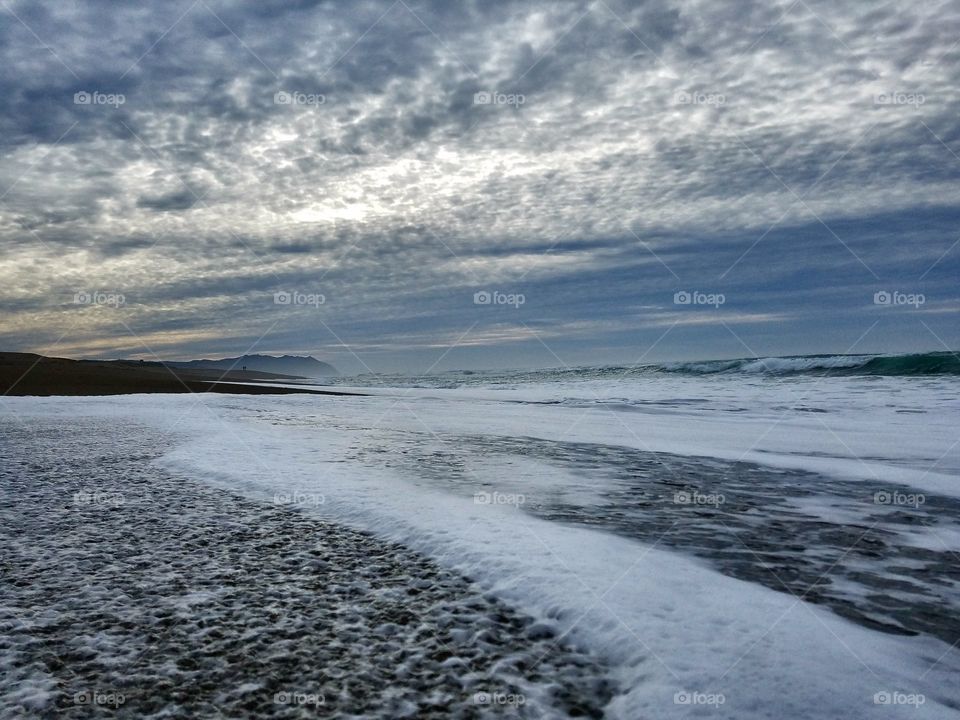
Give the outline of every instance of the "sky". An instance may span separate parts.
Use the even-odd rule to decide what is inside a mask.
[[[311,354],[349,373],[578,365],[819,353],[921,352],[960,348],[960,4],[807,0],[721,3],[693,0],[512,2],[508,0],[341,2],[314,0],[183,0],[155,3],[0,0],[0,349],[69,357],[180,359],[259,354]]]

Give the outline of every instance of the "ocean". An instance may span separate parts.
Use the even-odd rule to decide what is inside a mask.
[[[337,379],[336,385],[368,394],[348,397],[211,395],[90,398],[7,398],[1,420],[22,430],[59,423],[65,432],[88,433],[87,452],[106,452],[113,427],[158,448],[147,465],[271,511],[279,507],[402,547],[466,581],[480,594],[525,615],[604,669],[603,716],[614,718],[710,716],[720,718],[816,718],[861,717],[960,718],[960,446],[960,363],[951,352],[909,356],[825,356],[528,371],[446,372],[419,377],[370,375]],[[526,717],[567,717],[569,712],[531,689],[531,702],[510,709]],[[472,706],[471,712],[491,717],[504,708]]]
[[[493,370],[487,371],[455,370],[424,375],[365,373],[330,380],[334,384],[357,384],[374,386],[452,388],[476,386],[499,386],[517,384],[536,384],[567,381],[614,380],[674,375],[696,377],[706,376],[839,377],[887,376],[892,377],[937,376],[960,376],[960,354],[948,351],[917,354],[895,355],[860,354],[746,358],[706,361],[548,368],[533,370]]]

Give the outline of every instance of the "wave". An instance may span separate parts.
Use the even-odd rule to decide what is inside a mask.
[[[855,375],[878,376],[911,376],[960,375],[960,354],[953,352],[932,352],[920,354],[900,355],[823,355],[753,358],[699,362],[675,363],[653,366],[662,372],[696,375],[732,374],[775,375],[813,375],[848,376]]]
[[[380,375],[367,374],[326,380],[330,384],[418,388],[425,389],[455,389],[469,387],[487,387],[510,388],[532,384],[637,378],[653,379],[659,376],[799,376],[880,376],[903,377],[960,376],[960,353],[945,351],[902,355],[858,354],[789,356],[664,363],[633,366],[614,365],[523,370],[453,370],[416,376],[398,374]]]

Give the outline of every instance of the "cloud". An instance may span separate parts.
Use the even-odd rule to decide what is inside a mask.
[[[191,208],[199,201],[199,197],[191,190],[186,189],[181,191],[177,191],[154,197],[142,197],[137,200],[137,208],[145,208],[157,211],[173,211],[186,210]]]
[[[72,3],[8,2],[0,28],[0,242],[10,251],[0,272],[1,334],[8,344],[28,349],[69,330],[75,345],[109,349],[110,315],[62,312],[55,301],[76,287],[122,287],[135,302],[124,309],[143,331],[190,329],[173,354],[201,353],[214,340],[251,342],[277,322],[265,351],[381,346],[400,329],[419,339],[397,365],[415,365],[474,322],[492,342],[513,348],[524,339],[467,301],[479,284],[518,289],[530,298],[521,313],[525,323],[551,322],[550,342],[608,343],[609,324],[625,307],[661,304],[679,288],[718,288],[736,299],[738,317],[778,317],[784,337],[808,338],[805,320],[829,312],[839,337],[857,338],[864,290],[882,281],[918,286],[943,303],[955,302],[957,182],[960,171],[960,103],[954,91],[960,11],[898,4],[749,2],[726,6],[687,0],[660,2],[359,2],[347,9],[330,2],[172,2],[153,6],[105,2]],[[279,288],[319,288],[330,299],[318,315],[287,309],[286,317],[260,299]],[[658,337],[634,318],[634,346]],[[773,336],[756,337],[768,355],[779,349]],[[580,321],[597,321],[586,335],[568,330]],[[660,350],[688,355],[691,348],[667,345]],[[722,350],[701,342],[701,357]],[[39,263],[49,270],[26,279]],[[957,338],[945,324],[937,334]]]

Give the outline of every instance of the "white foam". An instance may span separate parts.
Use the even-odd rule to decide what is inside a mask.
[[[804,469],[835,477],[864,480],[883,490],[884,483],[900,483],[942,494],[960,497],[960,447],[955,434],[960,421],[960,382],[954,377],[914,378],[879,377],[859,378],[816,377],[782,378],[656,376],[556,381],[521,385],[438,389],[338,387],[339,390],[369,393],[376,397],[390,397],[394,415],[416,413],[418,423],[451,432],[484,432],[621,445],[640,449],[749,461],[785,468]]]

